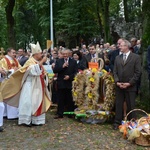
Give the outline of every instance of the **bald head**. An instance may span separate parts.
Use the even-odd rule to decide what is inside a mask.
[[[131,46],[134,47],[137,43],[137,38],[133,37],[135,38],[131,38],[130,43],[131,41]]]

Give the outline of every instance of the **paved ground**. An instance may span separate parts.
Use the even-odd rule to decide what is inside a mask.
[[[116,131],[112,130],[112,128],[111,124],[107,124],[95,125],[84,124],[77,120],[68,118],[66,117],[62,119],[56,120],[53,119],[54,115],[54,113],[52,109],[47,113],[47,117],[46,124],[43,126],[35,126],[31,127],[19,126],[17,124],[17,120],[4,120],[4,124],[5,130],[4,132],[0,133],[0,150],[150,150],[150,148],[138,146],[135,144],[122,138],[122,134],[118,131]]]

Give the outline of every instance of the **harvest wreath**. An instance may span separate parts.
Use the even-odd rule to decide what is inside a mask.
[[[90,118],[90,117],[98,119],[108,118],[114,105],[114,101],[115,97],[114,92],[114,81],[112,75],[103,69],[100,71],[94,68],[95,69],[89,69],[79,72],[75,77],[73,83],[72,93],[73,95],[73,100],[74,100],[77,107],[76,111],[75,109],[75,114],[79,114],[83,113],[86,114],[86,117]],[[102,100],[100,100],[100,97],[102,97]]]

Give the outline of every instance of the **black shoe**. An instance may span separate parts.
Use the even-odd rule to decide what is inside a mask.
[[[113,124],[113,128],[114,130],[118,130],[119,129],[119,125],[117,124]]]
[[[32,125],[31,123],[29,124],[22,123],[24,124],[20,124],[20,126],[31,127],[32,127]]]
[[[3,132],[4,129],[1,127],[0,128],[0,132]]]
[[[54,119],[62,119],[64,117],[62,116],[55,116]]]
[[[32,126],[43,126],[43,124],[32,124]]]

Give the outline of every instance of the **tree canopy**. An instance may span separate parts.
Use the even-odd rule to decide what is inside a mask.
[[[149,31],[149,4],[148,0],[116,0],[114,1],[108,0],[59,0],[55,1],[53,0],[53,4],[54,36],[55,38],[54,45],[57,46],[59,45],[59,41],[66,41],[66,46],[73,47],[79,45],[83,42],[88,44],[88,43],[92,42],[94,38],[98,39],[103,38],[105,42],[111,42],[113,38],[112,30],[110,26],[112,20],[117,22],[120,18],[126,22],[135,22],[142,23],[143,33],[143,40],[145,40],[147,44],[150,40]],[[0,46],[6,48],[12,46],[16,48],[20,47],[27,48],[28,44],[31,42],[39,41],[44,49],[46,46],[46,42],[50,37],[50,1],[48,0],[45,1],[41,0],[17,0],[0,0],[0,22],[1,26],[0,31]]]

